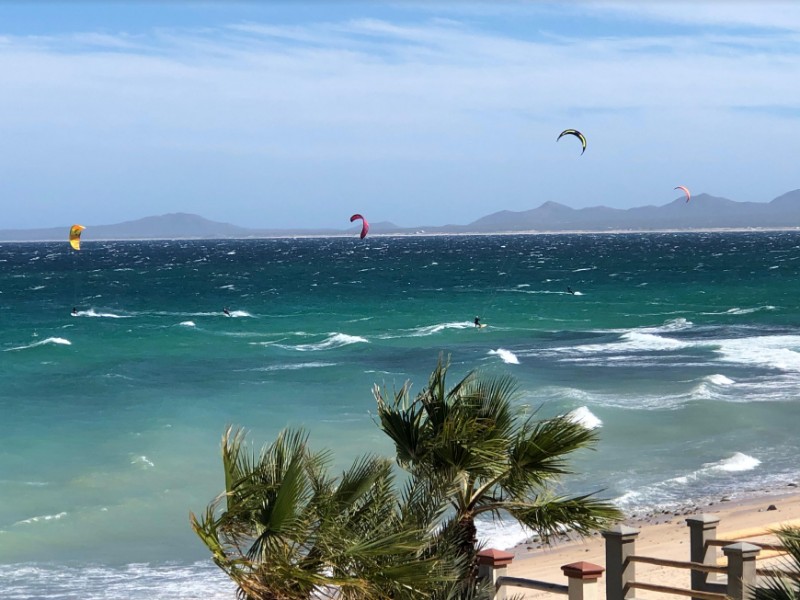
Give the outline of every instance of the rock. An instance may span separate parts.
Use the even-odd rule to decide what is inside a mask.
[[[798,487],[798,484],[794,483],[791,483],[787,484],[787,487]]]
[[[720,499],[720,502],[729,502],[730,500],[730,498],[726,496]]]
[[[769,511],[773,511],[777,510],[777,506],[773,504],[772,504],[768,506],[766,510]]]

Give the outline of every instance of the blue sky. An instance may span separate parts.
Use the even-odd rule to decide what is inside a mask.
[[[211,219],[252,227],[348,227],[352,212],[405,226],[463,224],[497,210],[526,210],[552,200],[573,207],[662,205],[680,196],[676,185],[736,200],[765,202],[800,185],[800,3],[738,2],[337,2],[34,2],[0,2],[0,195],[5,209],[0,229],[111,223],[171,212],[192,212]],[[590,143],[583,157],[575,138],[555,139],[566,127],[583,130]]]

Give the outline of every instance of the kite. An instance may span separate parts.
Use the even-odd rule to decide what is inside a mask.
[[[691,194],[689,190],[686,187],[682,186],[677,186],[673,189],[677,190],[679,189],[681,190],[685,193],[686,197],[686,202],[688,203],[691,198]]]
[[[74,250],[80,250],[80,242],[81,232],[86,228],[81,225],[75,224],[70,228],[69,237],[69,242],[71,246]]]
[[[366,219],[360,214],[356,213],[350,217],[350,223],[358,219],[362,220],[362,229],[360,235],[361,239],[365,238],[369,230],[369,225]]]
[[[587,141],[584,135],[580,131],[573,129],[566,129],[558,136],[557,141],[562,137],[566,135],[572,135],[578,138],[581,142],[582,146],[582,150],[581,155],[585,152],[587,145]]]

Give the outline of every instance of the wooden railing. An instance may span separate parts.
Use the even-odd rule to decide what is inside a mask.
[[[491,579],[495,587],[497,600],[506,599],[506,588],[514,587],[547,591],[568,596],[570,600],[596,600],[598,581],[605,570],[606,600],[628,600],[633,598],[635,589],[688,597],[698,600],[750,600],[758,577],[787,577],[800,581],[800,573],[792,573],[777,569],[757,568],[756,563],[762,550],[773,555],[787,552],[786,548],[778,544],[715,539],[719,518],[712,515],[697,515],[686,519],[690,532],[690,561],[683,561],[636,555],[635,545],[639,530],[623,525],[615,526],[602,534],[605,539],[606,567],[584,562],[561,566],[568,579],[568,586],[506,575],[506,567],[514,559],[512,554],[497,550],[486,550],[479,553],[480,575]],[[637,563],[690,571],[690,588],[684,588],[653,584],[635,579],[635,567]],[[721,547],[726,560],[724,565],[717,565],[717,547]],[[748,537],[759,537],[771,532],[749,532]],[[726,576],[725,581],[716,581],[717,574]]]

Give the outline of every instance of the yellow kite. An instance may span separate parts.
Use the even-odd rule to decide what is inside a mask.
[[[70,229],[69,236],[69,242],[71,246],[74,250],[80,250],[80,242],[81,232],[86,228],[83,226],[78,224],[74,224]]]

